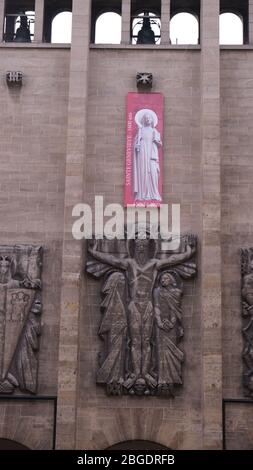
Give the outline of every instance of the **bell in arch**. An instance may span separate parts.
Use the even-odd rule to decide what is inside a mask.
[[[20,25],[16,32],[14,42],[17,42],[21,43],[26,42],[31,42],[31,36],[30,29],[28,21],[28,18],[24,11],[21,13],[20,14]]]
[[[139,31],[137,39],[137,44],[155,44],[155,36],[154,32],[151,27],[151,25],[150,18],[148,13],[144,13],[142,29]]]

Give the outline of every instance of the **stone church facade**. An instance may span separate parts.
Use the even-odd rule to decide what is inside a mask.
[[[131,0],[95,2],[90,0],[56,1],[36,0],[32,8],[29,1],[11,2],[0,0],[0,25],[1,29],[0,58],[1,69],[0,94],[1,113],[0,138],[0,264],[13,273],[0,290],[0,311],[1,379],[4,384],[5,354],[11,359],[9,372],[12,386],[0,385],[0,439],[15,441],[31,449],[106,449],[131,441],[178,450],[188,449],[253,449],[253,407],[251,387],[251,312],[252,300],[251,267],[253,240],[252,185],[253,175],[253,1],[185,0],[167,0],[144,2],[151,12],[160,4],[161,44],[130,44]],[[181,204],[181,232],[197,235],[198,243],[196,258],[199,273],[185,284],[183,301],[184,351],[183,385],[173,398],[164,396],[108,395],[103,387],[96,385],[97,362],[102,343],[97,334],[101,319],[100,302],[101,283],[88,276],[85,270],[87,254],[85,241],[74,240],[72,234],[72,207],[83,202],[93,207],[95,195],[103,196],[105,204],[124,203],[126,97],[128,92],[137,92],[136,76],[140,71],[153,74],[153,91],[164,94],[164,154],[163,199],[170,204]],[[169,22],[172,11],[189,11],[197,14],[200,25],[200,44],[189,46],[171,45],[169,38]],[[6,40],[7,16],[13,14],[7,3],[17,4],[17,11],[35,9],[35,33],[32,43]],[[98,14],[106,11],[120,11],[122,16],[122,39],[119,45],[94,45],[94,23]],[[244,20],[244,44],[240,46],[219,46],[219,16],[222,7],[224,11],[238,12]],[[72,10],[72,45],[50,43],[48,22],[56,11]],[[11,349],[13,330],[7,324],[8,314],[14,323],[30,296],[29,325],[23,322],[17,349]],[[9,290],[15,287],[21,296],[11,299],[12,310],[5,309]],[[27,354],[25,373],[20,373],[20,354]]]

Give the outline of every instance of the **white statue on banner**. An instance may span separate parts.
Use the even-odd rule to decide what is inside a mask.
[[[157,130],[158,118],[155,112],[149,109],[142,109],[135,114],[135,121],[139,128],[134,143],[134,163],[133,167],[134,187],[134,197],[135,201],[161,201],[161,196],[159,190],[160,169],[159,156],[159,148],[162,144],[160,134]]]

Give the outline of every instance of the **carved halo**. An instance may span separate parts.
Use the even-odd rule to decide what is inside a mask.
[[[139,111],[138,111],[135,116],[135,121],[139,128],[143,126],[143,118],[146,114],[150,114],[152,117],[154,125],[154,127],[156,127],[158,123],[158,119],[157,115],[153,110],[147,109],[143,109]]]

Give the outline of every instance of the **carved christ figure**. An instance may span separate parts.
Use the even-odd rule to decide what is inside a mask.
[[[158,148],[162,145],[160,134],[155,128],[158,122],[157,114],[150,110],[141,110],[136,115],[135,119],[139,129],[135,139],[134,150],[134,164],[133,168],[134,176],[134,197],[135,201],[161,201],[161,196],[159,192],[159,185],[160,169]]]
[[[167,259],[160,260],[155,258],[156,250],[156,241],[151,239],[135,239],[128,242],[132,247],[132,254],[129,246],[129,254],[127,258],[119,258],[111,254],[98,251],[96,240],[93,247],[89,248],[89,252],[95,259],[112,267],[120,270],[125,273],[127,289],[126,297],[127,301],[127,310],[128,326],[130,342],[130,350],[131,372],[123,384],[125,388],[129,390],[133,387],[143,390],[157,387],[157,380],[150,374],[152,349],[152,340],[155,317],[153,293],[158,274],[163,270],[182,263],[190,259],[194,252],[194,248],[188,245],[184,253],[170,255]]]

